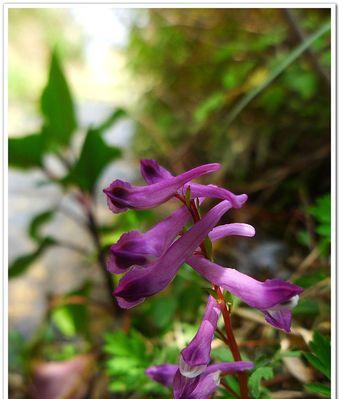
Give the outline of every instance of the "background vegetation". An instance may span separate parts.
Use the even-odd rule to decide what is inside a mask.
[[[26,184],[31,181],[36,197],[48,196],[47,206],[34,205],[31,200],[17,207],[10,200],[10,212],[16,217],[34,210],[27,223],[10,223],[10,250],[13,254],[9,270],[10,284],[10,398],[167,398],[169,393],[146,378],[143,371],[148,365],[176,361],[180,350],[195,332],[204,301],[206,284],[188,267],[184,266],[170,288],[129,312],[119,310],[110,294],[117,281],[105,272],[106,249],[124,232],[133,229],[145,229],[170,210],[133,212],[113,216],[105,206],[102,188],[114,179],[129,177],[140,183],[136,170],[139,158],[153,158],[176,173],[205,162],[222,162],[222,169],[212,181],[237,193],[249,193],[249,201],[242,210],[231,211],[224,220],[252,223],[258,232],[254,239],[237,238],[225,241],[217,247],[218,260],[260,279],[279,277],[288,279],[304,287],[305,292],[294,312],[294,327],[290,335],[270,329],[259,314],[236,301],[233,321],[243,356],[257,363],[249,379],[252,398],[308,398],[330,395],[330,275],[329,260],[330,238],[330,12],[325,9],[193,9],[113,10],[108,16],[118,27],[117,15],[124,23],[127,31],[123,44],[116,45],[107,40],[105,61],[91,69],[89,61],[99,54],[88,50],[101,48],[94,32],[82,30],[76,13],[65,10],[9,10],[9,64],[10,134],[9,145],[10,183],[12,199],[30,198]],[[38,310],[34,301],[24,315],[19,312],[18,293],[33,289],[42,293],[38,317],[29,332],[24,326]],[[216,341],[213,351],[214,359],[230,360],[230,354]],[[30,239],[17,254],[16,248],[25,232]],[[78,223],[78,233],[69,235],[68,223]],[[237,392],[237,382],[228,376],[230,385]],[[44,271],[42,279],[36,279],[37,270]],[[100,27],[100,15],[92,14]],[[33,276],[40,285],[32,287]],[[23,294],[28,304],[30,296]]]

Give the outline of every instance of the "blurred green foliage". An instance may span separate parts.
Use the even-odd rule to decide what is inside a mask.
[[[331,391],[329,382],[331,378],[331,352],[330,341],[325,337],[318,332],[315,330],[312,341],[310,343],[310,348],[311,352],[304,353],[304,355],[310,364],[324,376],[328,383],[310,383],[305,385],[306,389],[310,391],[321,395],[327,397],[331,397]]]
[[[158,158],[164,165],[170,165],[178,170],[203,162],[222,161],[223,171],[227,176],[228,186],[235,190],[253,193],[252,200],[265,189],[270,193],[270,201],[266,198],[265,205],[270,209],[294,206],[301,180],[310,190],[310,195],[329,192],[328,165],[330,128],[330,96],[328,74],[330,54],[330,34],[328,30],[319,37],[274,80],[255,97],[227,127],[227,119],[250,92],[261,86],[275,69],[279,68],[302,41],[294,30],[301,28],[306,38],[310,36],[329,21],[329,11],[316,9],[290,10],[297,19],[297,26],[291,26],[285,9],[221,9],[216,12],[212,9],[177,10],[173,9],[154,9],[147,12],[148,21],[146,26],[133,28],[128,49],[130,71],[143,89],[136,105],[139,117],[134,145],[137,156]]]

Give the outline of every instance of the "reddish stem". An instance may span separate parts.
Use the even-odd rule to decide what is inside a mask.
[[[234,336],[232,327],[231,322],[230,313],[221,290],[219,286],[214,286],[217,293],[222,314],[224,322],[226,333],[228,340],[230,349],[232,353],[233,357],[235,361],[241,361],[241,357],[239,349]],[[238,375],[241,395],[241,399],[249,399],[248,393],[247,376],[244,372],[239,372]]]
[[[239,349],[233,333],[233,331],[231,323],[230,312],[226,303],[222,292],[220,286],[214,286],[214,290],[216,291],[218,297],[218,301],[223,317],[226,333],[226,337],[219,329],[219,334],[224,343],[229,346],[232,354],[235,361],[241,361],[241,357]],[[184,196],[177,194],[176,198],[186,205],[192,216],[194,223],[200,220],[199,212],[195,203],[194,200],[190,200],[190,204],[188,205]],[[248,389],[247,376],[245,372],[239,372],[238,375],[240,389],[241,399],[249,399]],[[205,246],[204,242],[199,245],[203,254],[208,260],[209,258]],[[220,383],[230,392],[230,388],[225,382]],[[234,392],[231,392],[236,398],[240,397],[232,390]]]

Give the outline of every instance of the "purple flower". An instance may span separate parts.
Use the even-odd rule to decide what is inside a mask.
[[[146,370],[146,374],[154,380],[168,387],[173,386],[174,399],[208,399],[215,391],[219,384],[221,373],[233,373],[246,370],[253,367],[253,363],[243,361],[224,363],[209,365],[211,360],[210,355],[212,342],[220,314],[220,310],[216,301],[212,296],[209,296],[203,318],[197,333],[187,347],[181,353],[179,367],[176,365],[166,364],[158,366],[152,366]]]
[[[197,167],[178,176],[168,178],[147,186],[134,186],[126,182],[120,180],[116,180],[111,183],[110,186],[103,190],[107,197],[107,202],[109,207],[112,212],[117,213],[123,212],[129,209],[146,209],[155,207],[163,203],[175,195],[178,189],[191,180],[205,174],[216,171],[220,168],[219,164],[213,163],[215,164],[208,164]]]
[[[172,244],[165,254],[157,261],[146,268],[136,267],[128,272],[120,281],[118,286],[113,294],[116,296],[119,304],[123,308],[130,308],[142,302],[148,297],[164,289],[172,280],[180,267],[188,257],[192,255],[197,247],[205,238],[218,222],[222,215],[230,209],[232,204],[226,200],[221,202],[210,210],[203,218],[192,226],[185,234]]]
[[[210,357],[211,345],[220,314],[220,310],[216,301],[212,296],[209,296],[204,315],[199,328],[195,336],[187,347],[181,352],[180,363],[180,371],[183,376],[191,378],[201,374],[206,368],[210,362]]]
[[[111,246],[107,264],[107,268],[109,272],[118,274],[126,272],[131,266],[136,265],[145,267],[159,258],[167,250],[189,219],[190,214],[185,205],[174,212],[174,213],[156,225],[151,229],[143,234],[137,231],[133,231],[123,234],[117,243]]]
[[[209,399],[213,393],[217,390],[220,382],[220,374],[231,374],[251,369],[253,366],[253,362],[241,361],[234,361],[236,362],[221,363],[208,366],[204,372],[196,377],[192,378],[188,378],[182,375],[179,369],[175,374],[173,382],[173,393],[175,399]]]
[[[255,231],[254,227],[248,224],[242,223],[229,223],[231,224],[227,224],[215,227],[209,234],[209,238],[210,238],[212,242],[214,242],[222,238],[235,235],[237,236],[252,237],[255,235]]]
[[[191,193],[191,198],[206,197],[223,199],[228,199],[232,204],[233,208],[239,208],[245,203],[248,198],[246,194],[236,195],[229,191],[223,188],[213,185],[204,185],[196,183],[186,183],[183,187],[183,193],[189,186]],[[154,160],[141,160],[140,163],[141,173],[145,181],[149,184],[153,184],[158,183],[164,180],[172,178],[173,176],[169,171],[160,165]]]
[[[283,330],[290,333],[291,321],[291,309],[298,303],[299,295],[303,290],[301,287],[285,281],[277,279],[267,280],[263,282],[258,281],[234,269],[222,267],[200,256],[191,256],[185,261],[206,279],[212,283],[225,289],[241,299],[250,306],[259,309],[264,313],[266,321],[275,327]]]
[[[236,361],[209,365],[204,372],[197,376],[192,378],[187,378],[181,374],[178,365],[170,364],[166,364],[150,367],[146,370],[146,374],[155,381],[167,387],[173,386],[174,399],[208,399],[215,392],[219,385],[220,379],[220,375],[231,374],[251,369],[253,366],[253,362],[243,361]]]

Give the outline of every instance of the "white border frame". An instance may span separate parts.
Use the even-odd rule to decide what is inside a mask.
[[[280,3],[262,2],[258,3],[253,0],[239,3],[221,2],[208,3],[199,1],[195,2],[171,2],[165,1],[159,2],[155,1],[147,2],[137,1],[125,3],[121,2],[103,2],[97,3],[76,1],[72,2],[5,2],[1,0],[2,6],[2,25],[3,50],[1,54],[1,64],[2,68],[1,81],[3,89],[2,107],[3,117],[2,155],[3,163],[3,172],[1,179],[3,194],[1,198],[1,208],[0,218],[3,228],[3,240],[1,240],[1,247],[3,255],[3,266],[1,278],[1,285],[3,290],[2,319],[1,341],[2,345],[1,356],[3,360],[3,370],[1,377],[3,399],[8,399],[8,281],[7,277],[8,263],[8,147],[7,143],[8,91],[7,76],[8,20],[8,10],[12,8],[73,8],[77,7],[114,8],[307,8],[327,8],[331,10],[331,205],[331,321],[332,355],[331,364],[332,368],[331,375],[331,397],[337,397],[337,378],[338,374],[337,351],[338,334],[337,325],[338,310],[337,305],[338,296],[336,291],[338,280],[336,269],[337,261],[337,224],[338,220],[337,205],[337,180],[338,174],[337,151],[337,110],[338,106],[337,99],[337,55],[337,10],[338,0],[334,2],[288,2]]]

